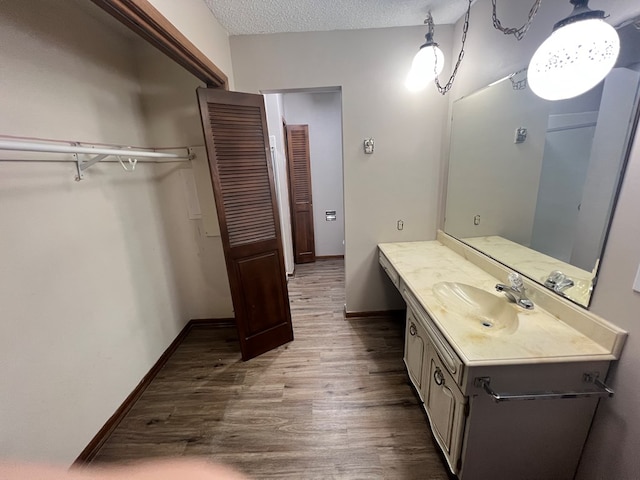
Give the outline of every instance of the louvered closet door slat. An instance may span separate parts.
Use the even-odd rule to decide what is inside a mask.
[[[292,155],[294,182],[295,180],[294,199],[295,203],[311,203],[311,192],[309,179],[311,175],[309,161],[307,131],[300,129],[292,129],[291,134]]]
[[[249,107],[209,104],[209,118],[212,130],[218,169],[221,179],[229,179],[231,183],[223,182],[220,189],[227,216],[229,242],[232,247],[247,243],[276,238],[274,214],[270,201],[271,197],[268,168],[265,158],[265,148],[260,109],[256,107]],[[241,162],[237,162],[235,157],[238,152],[244,152]]]

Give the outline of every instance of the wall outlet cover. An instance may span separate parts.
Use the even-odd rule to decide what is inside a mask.
[[[372,138],[365,138],[363,143],[364,149],[364,153],[367,154],[373,154],[374,152],[374,139]]]
[[[636,292],[640,293],[640,267],[639,265],[633,285],[633,290]]]

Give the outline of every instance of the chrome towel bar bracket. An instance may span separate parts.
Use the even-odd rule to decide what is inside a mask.
[[[603,397],[611,397],[615,394],[612,389],[599,380],[597,373],[585,373],[583,376],[583,381],[594,385],[598,390],[576,391],[546,391],[538,392],[518,393],[496,392],[490,385],[491,377],[478,377],[474,379],[474,387],[481,388],[497,403],[509,401],[534,400],[574,399],[576,398]]]

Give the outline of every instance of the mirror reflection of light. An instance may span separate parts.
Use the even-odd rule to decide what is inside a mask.
[[[405,84],[408,90],[415,92],[421,91],[442,72],[444,64],[444,54],[436,44],[422,46],[416,54],[413,60],[411,68],[406,80]]]
[[[558,100],[572,98],[591,89],[603,80],[615,64],[620,50],[620,41],[616,30],[601,19],[588,19],[574,22],[560,28],[553,32],[534,54],[529,65],[528,80],[531,90],[540,97],[547,100]]]

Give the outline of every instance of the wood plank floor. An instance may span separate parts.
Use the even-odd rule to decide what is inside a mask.
[[[248,362],[241,361],[234,332],[226,329],[195,327],[101,449],[93,462],[122,462],[158,456],[199,456],[235,466],[254,478],[337,479],[414,479],[447,480],[448,475],[430,433],[427,421],[408,382],[402,361],[403,321],[391,318],[343,319],[344,273],[343,260],[332,259],[296,267],[296,275],[289,283],[295,341]]]

